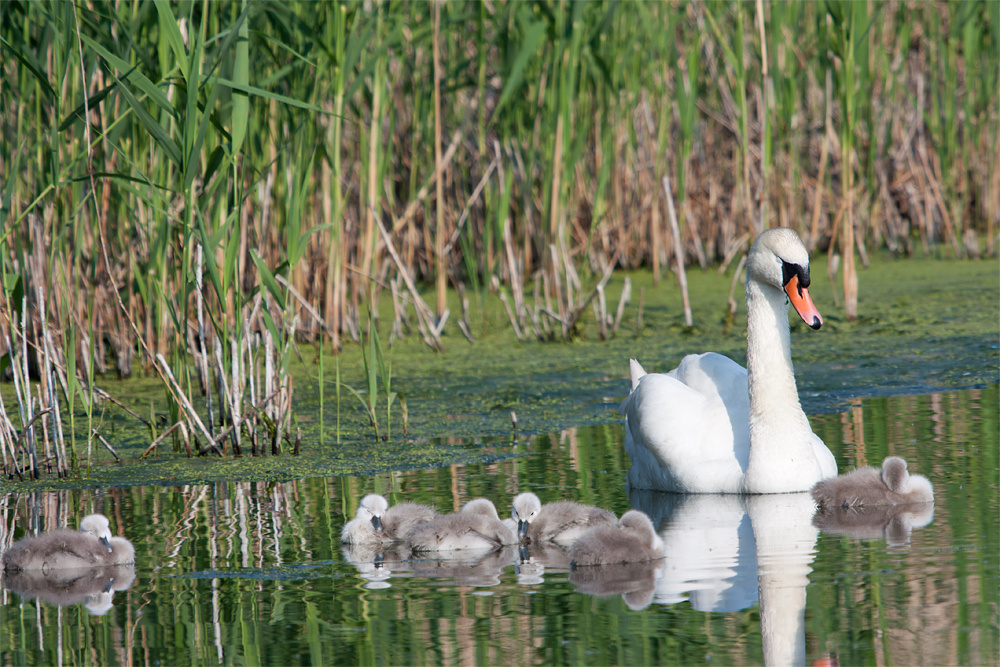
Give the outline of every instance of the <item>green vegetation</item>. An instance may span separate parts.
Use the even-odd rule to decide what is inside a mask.
[[[36,475],[38,460],[51,458],[62,475],[78,463],[73,437],[44,455],[58,419],[73,420],[75,403],[86,410],[88,460],[103,428],[94,402],[95,382],[111,370],[127,378],[136,364],[157,377],[167,397],[169,423],[147,422],[150,441],[167,433],[193,453],[280,453],[293,445],[291,362],[301,341],[322,342],[339,352],[346,338],[361,343],[365,319],[392,296],[395,339],[409,329],[411,307],[424,342],[441,350],[444,327],[456,325],[471,338],[466,292],[479,304],[508,294],[506,319],[521,337],[572,339],[591,308],[604,329],[609,320],[604,291],[611,268],[650,266],[657,282],[667,257],[728,266],[764,227],[789,225],[842,269],[845,316],[858,316],[854,252],[864,264],[878,247],[902,254],[950,252],[960,257],[994,254],[1000,203],[998,3],[812,3],[424,2],[378,3],[125,0],[115,3],[5,2],[0,17],[0,205],[1,343],[18,384],[17,407],[0,419],[5,470]],[[670,231],[662,177],[673,174],[680,237]],[[388,419],[397,380],[378,355]],[[445,292],[450,282],[461,294],[462,315],[450,317]],[[367,400],[375,410],[374,372],[369,372]],[[433,309],[417,289],[433,284]],[[29,378],[40,377],[39,408]]]

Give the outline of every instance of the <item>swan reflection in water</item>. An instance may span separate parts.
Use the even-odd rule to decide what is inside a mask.
[[[620,595],[631,609],[641,609],[653,603],[669,605],[688,600],[694,610],[706,612],[734,612],[759,604],[764,664],[805,664],[805,622],[806,594],[820,530],[866,539],[885,539],[891,548],[906,547],[912,530],[928,525],[933,520],[933,503],[873,507],[831,508],[819,512],[809,492],[750,496],[705,494],[686,495],[631,489],[629,503],[649,516],[664,544],[664,559],[640,563],[570,569],[568,553],[558,546],[526,545],[520,547],[506,546],[488,553],[436,552],[434,558],[414,559],[379,550],[343,552],[369,582],[387,586],[390,576],[446,577],[458,584],[490,586],[498,584],[504,568],[513,564],[519,585],[540,585],[547,573],[566,577],[583,593],[602,596]]]
[[[907,543],[911,529],[928,525],[933,516],[933,504],[909,505],[818,512],[809,493],[796,493],[747,496],[727,495],[680,495],[631,489],[630,504],[651,516],[665,545],[666,556],[652,596],[654,603],[673,604],[686,599],[698,611],[737,611],[759,602],[764,663],[770,665],[805,664],[805,633],[804,618],[808,579],[816,552],[815,545],[820,530],[868,538],[885,536],[890,546]]]
[[[83,603],[91,615],[105,615],[113,606],[113,592],[127,590],[135,580],[134,564],[78,568],[67,568],[43,572],[42,570],[8,570],[3,575],[3,587],[15,593],[23,599],[39,599],[48,604],[63,607]]]

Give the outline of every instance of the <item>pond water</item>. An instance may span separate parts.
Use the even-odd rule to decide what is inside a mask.
[[[72,525],[95,510],[109,515],[113,533],[129,537],[137,548],[137,564],[131,570],[46,589],[7,577],[0,595],[0,664],[657,664],[812,663],[834,655],[843,664],[996,664],[1000,655],[1000,496],[998,450],[1000,386],[989,382],[976,388],[922,395],[884,396],[851,402],[846,411],[810,417],[814,429],[833,450],[843,471],[897,454],[935,484],[936,502],[890,515],[816,516],[808,497],[798,494],[753,498],[630,493],[623,484],[628,465],[620,422],[506,440],[494,460],[360,476],[319,477],[280,482],[222,482],[176,486],[120,486],[0,494],[0,549],[31,531]],[[635,506],[651,514],[668,549],[664,561],[604,574],[569,570],[559,553],[506,551],[470,561],[406,560],[391,552],[380,555],[343,551],[339,532],[365,492],[385,493],[392,503],[412,499],[451,512],[473,497],[488,496],[506,516],[513,495],[530,488],[545,502],[566,497],[621,512]]]

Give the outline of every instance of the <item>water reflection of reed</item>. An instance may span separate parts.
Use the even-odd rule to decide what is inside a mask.
[[[0,548],[26,533],[72,525],[92,510],[109,516],[114,532],[131,538],[137,550],[136,582],[114,596],[114,607],[97,620],[82,606],[59,608],[39,599],[24,602],[9,590],[0,591],[0,663],[283,663],[419,664],[702,663],[709,651],[718,663],[762,663],[759,618],[755,612],[705,613],[697,609],[748,609],[757,595],[757,570],[756,550],[742,548],[754,517],[741,508],[690,524],[724,537],[725,548],[710,551],[676,547],[667,568],[700,568],[695,576],[656,579],[655,602],[689,600],[633,612],[622,601],[580,594],[566,570],[532,550],[527,561],[508,567],[486,588],[416,575],[402,559],[384,554],[381,567],[391,572],[391,589],[364,588],[379,581],[375,566],[367,578],[341,549],[339,532],[365,492],[383,493],[394,503],[406,499],[447,510],[453,502],[479,496],[492,497],[503,515],[516,491],[539,488],[545,502],[561,495],[621,512],[631,505],[622,483],[626,466],[619,427],[601,426],[534,438],[521,458],[467,466],[293,482],[253,482],[0,494]],[[886,549],[882,538],[841,537],[826,526],[816,543],[804,623],[807,658],[831,650],[840,653],[842,663],[991,663],[996,651],[996,569],[981,563],[1000,541],[993,517],[997,501],[996,421],[977,417],[998,403],[996,387],[950,394],[867,399],[860,405],[867,464],[896,453],[934,481],[939,492],[931,525],[911,532],[909,544]],[[842,441],[844,415],[834,414],[813,421],[845,467],[856,460],[855,441]],[[521,583],[531,561],[545,566],[538,584]],[[676,524],[675,545],[694,537]],[[265,568],[276,576],[252,578],[246,572]],[[661,521],[684,509],[663,506]],[[846,414],[853,435],[855,414]]]

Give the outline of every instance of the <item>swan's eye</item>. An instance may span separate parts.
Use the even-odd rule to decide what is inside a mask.
[[[782,260],[782,286],[787,285],[791,278],[797,276],[799,285],[803,288],[809,288],[810,282],[809,269],[796,264]]]

